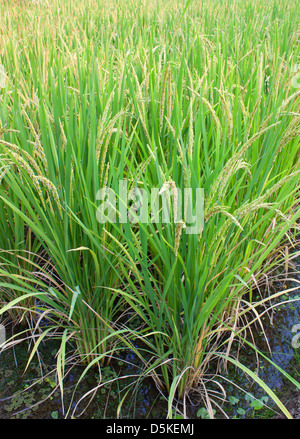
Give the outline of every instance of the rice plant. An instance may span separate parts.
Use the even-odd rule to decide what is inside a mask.
[[[244,336],[242,317],[246,308],[255,312],[257,305],[251,294],[278,262],[278,255],[283,245],[293,253],[299,230],[299,190],[300,174],[299,135],[300,131],[298,74],[299,52],[298,2],[258,1],[139,1],[114,2],[70,0],[66,1],[14,3],[2,0],[0,6],[0,63],[5,71],[4,86],[0,91],[0,201],[1,205],[0,238],[2,273],[1,293],[2,313],[8,311],[19,320],[29,315],[28,325],[41,325],[40,312],[46,312],[53,328],[64,327],[60,356],[60,384],[63,382],[64,347],[69,339],[74,339],[78,355],[88,368],[97,363],[108,364],[117,351],[130,346],[139,356],[150,355],[153,361],[144,369],[152,375],[159,389],[181,400],[195,390],[213,414],[206,374],[211,366],[227,367],[233,338]],[[132,312],[140,318],[141,326],[130,330],[127,317]],[[136,350],[135,339],[143,340],[144,346]],[[36,341],[32,356],[38,349],[42,335]],[[269,393],[283,410],[276,396],[269,388]],[[120,196],[121,183],[126,183],[126,190]],[[202,208],[194,210],[198,200]],[[22,307],[16,317],[16,306]]]

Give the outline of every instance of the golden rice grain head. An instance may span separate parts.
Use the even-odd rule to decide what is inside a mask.
[[[229,100],[225,98],[225,96],[224,92],[216,88],[216,90],[220,98],[223,110],[226,117],[228,129],[228,138],[230,139],[232,138],[233,130],[233,117],[231,107]]]
[[[220,121],[217,115],[210,102],[203,97],[202,96],[202,100],[208,110],[211,115],[216,127],[218,134],[219,139],[223,138],[222,137],[222,126]]]
[[[39,183],[40,181],[47,190],[52,195],[54,200],[56,203],[60,213],[60,214],[62,218],[62,208],[59,197],[58,192],[54,184],[47,178],[43,176],[36,176],[34,177]]]
[[[164,183],[160,191],[159,192],[159,196],[170,189],[171,195],[173,198],[173,207],[174,217],[177,218],[178,210],[178,191],[175,182],[169,176],[169,180]]]
[[[185,225],[184,221],[180,220],[176,225],[175,234],[174,251],[175,257],[177,257],[178,251],[179,248],[182,231],[185,227],[186,229],[186,223]]]

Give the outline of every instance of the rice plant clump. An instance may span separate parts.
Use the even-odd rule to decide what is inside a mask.
[[[2,0],[0,4],[0,141],[0,284],[1,316],[20,324],[31,341],[28,365],[46,339],[56,337],[60,345],[56,357],[57,382],[64,400],[64,382],[70,358],[85,366],[84,373],[97,366],[101,382],[101,369],[131,349],[142,364],[139,377],[150,376],[169,403],[167,416],[172,416],[174,406],[191,397],[204,404],[211,418],[221,407],[227,391],[220,384],[218,393],[215,388],[219,373],[227,370],[228,362],[238,366],[260,385],[288,418],[289,413],[273,391],[234,355],[235,341],[250,346],[259,355],[253,335],[253,324],[262,325],[260,309],[281,294],[269,292],[272,273],[280,267],[287,272],[295,255],[299,231],[300,135],[299,40],[299,1],[217,0],[137,1],[68,0],[14,2]],[[253,291],[265,291],[258,300]]]

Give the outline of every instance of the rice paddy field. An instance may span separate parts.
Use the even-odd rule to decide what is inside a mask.
[[[160,400],[156,417],[173,419],[246,417],[248,412],[239,404],[242,396],[252,408],[252,416],[293,418],[295,412],[286,406],[281,394],[257,370],[262,361],[274,368],[299,400],[299,376],[275,362],[268,334],[276,332],[277,306],[298,306],[299,291],[300,85],[300,1],[278,0],[38,0],[0,0],[0,361],[1,417],[18,417],[15,413],[31,409],[33,419],[42,417],[42,401],[49,401],[51,418],[95,417],[96,409],[86,412],[98,400],[99,417],[151,417],[151,407]],[[22,377],[32,374],[17,392],[8,393],[4,381],[18,370]],[[289,342],[299,371],[299,326],[295,320]],[[152,387],[147,409],[136,414],[138,398],[145,386]],[[40,389],[44,385],[37,400],[22,398],[25,387]]]

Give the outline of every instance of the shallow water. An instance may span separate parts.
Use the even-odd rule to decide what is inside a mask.
[[[297,348],[293,346],[293,339],[295,343],[296,329],[295,325],[299,325],[300,321],[300,284],[296,281],[300,281],[300,259],[296,263],[296,270],[293,276],[294,281],[287,281],[277,285],[277,291],[285,291],[289,289],[295,288],[295,290],[286,294],[281,296],[273,304],[272,311],[268,312],[264,323],[265,336],[259,328],[257,332],[253,331],[256,345],[260,352],[264,354],[274,363],[298,381],[300,377],[300,372],[299,355],[296,361],[294,368],[292,367]],[[266,397],[267,393],[261,389],[258,385],[253,383],[243,371],[229,367],[230,374],[234,381],[242,387],[242,391],[238,390],[231,384],[228,388],[228,393],[240,400],[233,405],[227,404],[227,408],[237,417],[246,418],[267,417],[271,417],[280,412],[269,396],[266,404],[272,409],[268,411],[265,407],[253,411],[251,404],[253,400],[249,399],[245,393],[245,391],[253,395],[257,398]],[[293,402],[289,400],[291,394],[299,412],[300,392],[273,364],[259,356],[259,367],[257,367],[257,358],[251,348],[244,348],[240,356],[239,360],[253,371],[257,371],[258,376],[266,383],[268,387],[278,395],[281,401],[285,404],[286,400],[293,408]],[[238,408],[242,408],[245,412],[242,416],[237,413]],[[294,300],[288,303],[279,303],[288,300]],[[297,331],[300,334],[300,325]]]
[[[300,276],[298,272],[293,277],[297,280],[284,282],[279,291],[295,288],[295,290],[283,295],[279,300],[283,302],[288,299],[293,300],[288,303],[275,304],[271,318],[270,324],[266,325],[265,331],[271,350],[271,354],[268,352],[266,343],[261,345],[266,347],[265,353],[269,356],[272,361],[286,372],[289,368],[290,364],[294,357],[296,348],[295,343],[295,337],[300,331],[300,325],[298,329],[296,327],[300,322]],[[284,385],[286,384],[282,374],[277,368],[268,362],[263,362],[259,376],[267,383],[270,388],[275,389],[282,390]],[[297,270],[300,270],[300,259],[296,262]]]

